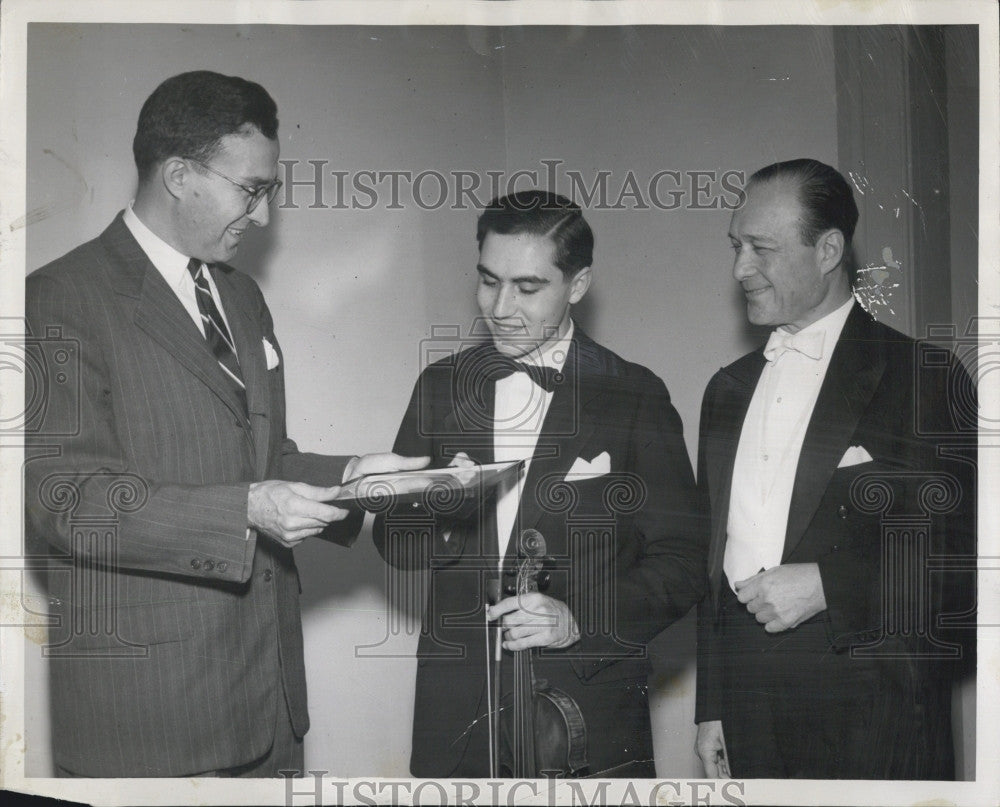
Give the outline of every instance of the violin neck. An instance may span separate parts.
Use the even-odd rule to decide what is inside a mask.
[[[532,667],[532,649],[514,652],[514,666],[515,670],[514,691],[515,714],[514,749],[515,777],[520,778],[535,778],[537,774],[535,770],[536,762],[534,719],[534,679]]]

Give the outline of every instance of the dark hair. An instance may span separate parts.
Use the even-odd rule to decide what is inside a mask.
[[[208,71],[191,71],[164,80],[146,100],[141,110],[133,143],[133,152],[140,179],[144,180],[152,169],[170,156],[182,156],[206,162],[216,153],[222,137],[229,134],[244,133],[252,126],[271,140],[276,139],[278,124],[276,104],[264,87],[236,76],[226,76]]]
[[[561,195],[541,190],[526,190],[495,199],[484,209],[477,222],[477,239],[480,249],[487,234],[491,232],[502,235],[525,234],[548,237],[555,244],[555,265],[567,276],[572,276],[581,269],[591,266],[594,240],[593,232],[584,218],[580,207]]]
[[[835,228],[842,232],[845,242],[845,261],[848,256],[859,215],[851,187],[840,173],[832,167],[810,158],[801,158],[775,163],[760,169],[750,177],[746,187],[771,181],[788,180],[796,184],[803,215],[800,224],[800,237],[806,246],[814,246],[822,232]]]

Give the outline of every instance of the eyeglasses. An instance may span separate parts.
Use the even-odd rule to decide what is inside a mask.
[[[187,158],[196,163],[206,170],[227,181],[241,189],[249,196],[245,213],[248,215],[254,211],[262,200],[266,198],[269,205],[273,200],[284,183],[280,180],[276,179],[264,185],[255,187],[246,185],[230,177],[199,160],[192,158]]]

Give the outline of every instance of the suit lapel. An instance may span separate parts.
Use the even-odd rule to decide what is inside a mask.
[[[708,564],[713,600],[717,603],[720,590],[727,533],[728,513],[734,464],[743,426],[749,406],[761,374],[766,363],[762,351],[758,350],[744,357],[721,371],[719,392],[713,404],[713,419],[703,438],[706,442],[703,453],[711,503],[712,522]]]
[[[458,354],[451,372],[446,374],[448,386],[440,391],[442,400],[435,403],[451,407],[442,419],[445,448],[449,451],[463,451],[476,463],[487,464],[495,461],[492,429],[495,400],[495,381],[482,375],[483,357],[493,349],[489,343]]]
[[[790,507],[782,562],[790,555],[801,540],[819,505],[821,499],[872,397],[885,369],[884,359],[872,346],[878,342],[872,326],[873,322],[859,306],[854,305],[835,348],[805,436],[798,464]]]
[[[519,505],[518,529],[537,528],[539,522],[549,509],[542,505],[547,486],[543,481],[564,479],[597,427],[600,398],[607,380],[595,349],[596,345],[577,326],[563,370],[564,379],[554,392],[533,455],[525,480]],[[561,536],[546,536],[550,553],[562,551]],[[508,555],[516,554],[516,541],[511,540],[508,546]],[[558,538],[559,545],[551,543]]]
[[[257,450],[256,462],[258,474],[262,479],[266,474],[268,465],[268,447],[270,434],[270,392],[267,377],[266,358],[264,354],[260,326],[251,319],[248,307],[228,273],[214,266],[211,270],[233,338],[246,391],[248,415],[253,436],[253,443]]]
[[[118,260],[109,265],[110,282],[116,293],[137,300],[133,315],[134,323],[168,352],[220,398],[232,411],[239,421],[244,421],[241,404],[215,358],[207,348],[205,338],[175,294],[132,236],[120,214],[101,236],[108,249]]]
[[[452,366],[446,366],[431,386],[433,401],[420,400],[418,417],[425,417],[425,405],[430,402],[432,411],[438,407],[446,412],[441,421],[442,432],[440,438],[435,438],[435,455],[440,449],[445,456],[434,456],[436,461],[463,450],[476,464],[487,464],[495,461],[492,424],[495,399],[495,382],[484,373],[484,358],[492,349],[492,345],[488,343],[455,354]],[[492,495],[488,497],[481,491],[485,503],[474,523],[461,527],[463,538],[459,544],[467,557],[490,558],[489,568],[494,569],[498,552],[496,509],[496,500]],[[419,421],[417,429],[422,430],[430,424]],[[436,423],[430,427],[433,433],[436,429]]]

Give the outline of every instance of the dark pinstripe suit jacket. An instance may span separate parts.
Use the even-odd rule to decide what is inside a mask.
[[[26,314],[34,363],[49,375],[44,392],[32,406],[25,489],[28,531],[63,560],[49,572],[51,600],[57,617],[50,636],[54,762],[75,773],[93,776],[174,776],[241,765],[263,755],[270,746],[277,711],[286,699],[298,735],[308,728],[297,571],[290,551],[247,529],[247,495],[250,482],[271,478],[338,484],[347,458],[301,454],[285,434],[283,365],[267,370],[263,338],[280,352],[267,306],[255,282],[228,267],[212,270],[239,355],[247,390],[249,421],[192,319],[133,238],[119,215],[103,234],[27,277]],[[348,543],[361,522],[354,517],[325,536]]]

